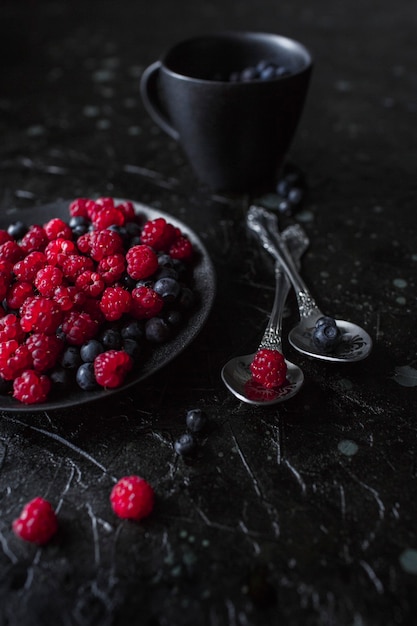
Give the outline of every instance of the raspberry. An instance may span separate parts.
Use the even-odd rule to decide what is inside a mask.
[[[43,225],[45,232],[47,237],[49,241],[54,240],[60,238],[69,240],[72,239],[72,231],[69,225],[60,218],[53,218]]]
[[[19,245],[14,241],[7,241],[0,246],[0,261],[8,261],[13,263],[13,264],[22,259],[25,255],[25,253]]]
[[[251,373],[254,380],[264,387],[270,389],[282,386],[286,380],[287,367],[283,356],[279,351],[271,349],[260,349],[256,354],[250,366]]]
[[[114,231],[107,229],[99,231],[93,231],[90,236],[91,246],[90,256],[96,261],[99,261],[105,257],[113,254],[123,252],[123,241],[120,235]]]
[[[63,273],[58,267],[49,265],[48,266],[41,268],[37,273],[33,282],[35,286],[39,292],[42,296],[53,296],[57,287],[61,286],[63,279]]]
[[[2,272],[0,272],[0,300],[2,300],[6,297],[8,290],[12,277],[10,273],[9,274]]]
[[[17,279],[21,281],[31,282],[36,275],[37,271],[43,267],[47,264],[47,260],[46,255],[38,251],[34,251],[30,253],[23,259],[14,264],[13,271]]]
[[[174,227],[163,218],[156,218],[145,223],[140,236],[142,243],[150,246],[157,251],[168,251],[176,236]]]
[[[90,254],[91,248],[91,237],[92,233],[90,232],[86,232],[78,237],[77,242],[77,247],[80,252],[85,255]]]
[[[86,271],[92,271],[94,268],[94,263],[91,258],[81,255],[75,254],[71,254],[66,257],[62,264],[63,273],[66,278],[72,282],[76,282],[77,277],[82,273]]]
[[[20,282],[20,281],[11,285],[6,296],[6,302],[9,309],[20,309],[23,304],[27,298],[34,296],[34,289],[32,284],[28,282]]]
[[[185,261],[191,259],[193,252],[193,246],[188,237],[184,235],[180,235],[173,243],[169,248],[169,252],[170,256],[174,259],[184,260]]]
[[[15,315],[10,313],[6,315],[0,319],[0,342],[7,341],[13,339],[19,342],[24,339],[25,334],[21,327],[19,318]]]
[[[97,269],[98,273],[100,274],[107,285],[113,284],[121,279],[125,271],[126,267],[125,258],[123,254],[114,254],[105,257],[98,262]]]
[[[78,291],[75,286],[67,286],[61,285],[55,289],[52,298],[59,306],[62,311],[69,311],[74,307],[75,303],[75,297]]]
[[[0,245],[8,241],[10,241],[13,239],[11,235],[6,231],[8,230],[0,229]]]
[[[62,330],[65,336],[67,342],[71,345],[82,345],[82,344],[95,336],[98,330],[98,324],[87,312],[72,310],[65,315],[62,325]]]
[[[12,273],[14,263],[6,259],[4,259],[0,258],[0,272],[3,274],[8,275]]]
[[[25,370],[32,367],[32,359],[28,348],[25,344],[20,345],[16,340],[8,340],[0,343],[0,375],[6,380],[13,380]]]
[[[112,508],[116,515],[121,518],[134,520],[138,521],[147,516],[153,511],[155,498],[154,491],[150,484],[145,480],[138,476],[127,476],[120,479],[113,488],[111,492],[110,499]]]
[[[100,210],[96,211],[92,219],[93,226],[98,231],[106,229],[111,226],[123,226],[125,222],[125,218],[123,212],[114,207],[108,208],[104,207]]]
[[[63,341],[54,335],[47,335],[40,333],[34,333],[27,338],[26,343],[31,355],[33,363],[33,368],[37,371],[42,373],[55,366],[62,351],[64,346]]]
[[[122,212],[125,218],[125,223],[128,222],[133,222],[136,220],[136,216],[134,206],[132,202],[130,201],[124,201],[124,202],[117,204],[116,207],[118,210]]]
[[[149,319],[157,315],[162,310],[164,303],[163,298],[152,289],[151,287],[141,286],[132,290],[132,307],[131,312],[132,316],[138,319]]]
[[[78,198],[69,204],[69,214],[73,217],[81,217],[88,218],[88,209],[92,206],[90,205],[95,205],[95,202],[89,199],[85,198]]]
[[[58,238],[48,243],[44,251],[46,257],[50,265],[55,265],[62,266],[62,264],[68,256],[77,253],[77,248],[74,242],[62,238]]]
[[[41,545],[47,543],[56,533],[58,529],[58,524],[56,515],[50,503],[40,497],[36,497],[24,506],[19,518],[13,521],[12,526],[14,533],[21,539]]]
[[[23,251],[27,253],[34,251],[43,251],[48,243],[49,240],[43,227],[39,225],[31,225],[28,231],[20,241],[20,246]]]
[[[99,273],[89,270],[85,270],[78,275],[75,282],[75,286],[80,290],[84,292],[91,297],[98,297],[103,291],[105,286],[105,282]]]
[[[127,268],[127,272],[132,279],[139,280],[150,277],[159,267],[158,262],[158,258],[155,252],[147,245],[143,244],[134,246],[128,250],[126,254]]]
[[[109,350],[98,355],[94,361],[94,373],[98,384],[106,388],[117,388],[123,383],[127,373],[133,368],[133,359],[127,353],[122,350]]]
[[[60,306],[54,300],[41,296],[36,296],[25,301],[21,308],[21,323],[22,329],[26,332],[39,332],[49,334],[55,333],[62,320],[63,315]]]
[[[78,296],[76,300],[75,307],[78,311],[87,313],[91,318],[94,321],[98,324],[102,324],[105,318],[100,308],[100,302],[98,299],[86,296],[82,301],[83,302],[78,303]],[[79,294],[80,295],[86,295],[84,294]]]
[[[121,318],[122,316],[130,311],[132,303],[132,298],[130,293],[121,287],[107,287],[104,291],[100,301],[100,308],[106,320],[111,321],[115,321]]]

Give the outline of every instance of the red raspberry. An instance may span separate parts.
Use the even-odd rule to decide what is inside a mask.
[[[82,345],[82,344],[95,336],[98,330],[98,323],[87,313],[83,311],[71,310],[65,316],[62,325],[63,334],[65,334],[67,343],[74,345]]]
[[[48,243],[49,240],[43,227],[39,225],[32,225],[24,236],[20,242],[20,246],[23,251],[27,253],[34,251],[43,251]]]
[[[98,197],[95,202],[96,206],[96,210],[109,209],[115,208],[114,207],[114,199],[111,197]]]
[[[132,316],[138,319],[149,319],[157,315],[162,309],[164,305],[163,298],[150,287],[140,286],[140,287],[133,289],[131,293],[132,297],[132,305],[131,312]]]
[[[97,324],[102,324],[105,319],[103,314],[100,308],[100,300],[90,297],[86,297],[81,303],[76,302],[75,307],[78,311],[84,312],[88,314]]]
[[[21,327],[19,317],[11,313],[7,314],[0,319],[0,342],[7,341],[13,339],[20,342],[25,338],[25,334]]]
[[[93,231],[90,238],[91,244],[91,248],[90,255],[95,261],[99,261],[107,256],[123,252],[123,241],[121,237],[117,232],[107,229],[99,231]]]
[[[13,263],[13,264],[22,259],[25,255],[25,253],[19,245],[14,241],[7,241],[0,246],[0,261],[8,261]]]
[[[279,351],[271,349],[260,349],[256,354],[250,366],[251,373],[254,380],[264,387],[268,389],[280,387],[284,384],[286,380],[287,366],[284,357]]]
[[[136,221],[136,215],[133,203],[130,201],[125,201],[116,205],[116,208],[122,212],[125,218],[125,223],[128,222],[132,222]]]
[[[11,273],[5,274],[7,273],[1,272],[0,273],[0,300],[2,300],[6,297],[11,281],[12,278]]]
[[[107,388],[116,388],[122,385],[127,374],[133,368],[133,358],[123,350],[109,350],[98,355],[94,361],[94,372],[97,383],[101,386]]]
[[[14,533],[21,539],[41,545],[47,543],[56,533],[58,529],[58,523],[56,515],[50,503],[40,497],[36,497],[24,506],[19,518],[13,521],[12,526]]]
[[[99,262],[97,266],[97,270],[107,285],[110,285],[120,280],[124,273],[126,268],[125,256],[122,254],[114,254],[103,258]]]
[[[158,258],[155,252],[148,245],[142,244],[144,245],[137,245],[132,247],[128,250],[126,255],[127,267],[127,273],[135,280],[139,280],[150,277],[158,268]]]
[[[116,515],[121,518],[134,520],[138,521],[147,516],[153,511],[155,498],[154,491],[150,484],[145,480],[138,476],[127,476],[120,479],[113,488],[111,492],[110,499],[112,508]]]
[[[129,292],[121,287],[115,286],[113,287],[107,287],[104,291],[100,301],[100,308],[106,320],[111,321],[115,321],[121,318],[122,316],[130,311],[132,303],[132,298]]]
[[[73,217],[81,217],[88,218],[88,211],[93,204],[95,207],[95,201],[85,198],[78,198],[70,203],[69,210],[69,214]]]
[[[75,298],[78,291],[74,285],[68,286],[61,285],[55,289],[52,299],[57,302],[60,307],[62,311],[68,311],[72,309],[75,305]]]
[[[190,259],[193,255],[193,248],[192,244],[186,235],[180,235],[172,244],[169,249],[169,253],[172,258],[186,261]]]
[[[63,316],[60,306],[54,300],[41,296],[36,296],[26,300],[22,306],[20,311],[21,317],[21,323],[22,329],[26,332],[39,332],[49,334],[55,333],[62,320]]]
[[[0,229],[0,245],[8,241],[12,241],[13,239],[13,237],[6,231],[8,230]]]
[[[83,254],[87,255],[90,254],[91,250],[91,238],[92,232],[88,232],[78,237],[77,242],[77,247],[79,251]]]
[[[125,222],[125,218],[123,212],[114,207],[108,208],[103,207],[99,210],[95,212],[94,216],[92,217],[92,221],[93,225],[96,230],[104,230],[113,225],[118,226],[123,226]]]
[[[62,266],[62,264],[69,255],[77,254],[77,248],[74,242],[69,240],[58,238],[48,243],[46,247],[44,252],[49,264],[54,265]]]
[[[72,239],[72,231],[69,225],[60,218],[52,218],[43,227],[45,231],[47,237],[49,241],[54,240],[60,238],[69,240]]]
[[[25,344],[19,345],[16,340],[9,340],[0,343],[0,375],[6,380],[13,380],[25,370],[32,367],[32,359],[28,348]]]
[[[47,263],[47,259],[44,253],[38,251],[34,251],[30,253],[23,259],[14,264],[13,271],[17,279],[21,281],[29,282],[33,281],[34,278],[39,269],[43,268]]]
[[[11,309],[20,309],[23,304],[27,298],[34,296],[34,289],[32,284],[28,282],[16,282],[10,286],[7,294],[6,299],[7,306]]]
[[[18,376],[14,378],[13,387],[13,397],[21,402],[25,404],[35,404],[44,402],[47,398],[52,385],[48,376],[39,373],[31,369],[27,369]]]
[[[71,254],[63,261],[62,266],[63,273],[66,278],[71,282],[75,283],[79,275],[86,271],[92,271],[94,268],[94,263],[92,259],[86,256],[82,255],[75,254]]]
[[[42,333],[34,333],[27,338],[26,343],[31,355],[33,363],[33,368],[37,371],[43,373],[55,366],[64,346],[63,341],[55,335],[46,335]]]
[[[14,263],[6,259],[4,259],[0,258],[0,271],[1,273],[6,275],[10,275],[13,269],[13,267]]]
[[[37,273],[34,280],[34,284],[37,289],[41,295],[46,296],[53,296],[57,287],[61,285],[63,281],[63,273],[57,266],[48,265],[40,269]]]
[[[75,282],[75,286],[80,290],[87,294],[88,296],[96,298],[102,293],[105,287],[105,283],[101,275],[97,272],[89,270],[85,270],[78,275]]]
[[[156,219],[146,222],[143,228],[140,236],[142,243],[150,246],[157,251],[168,251],[176,236],[175,228],[163,218],[156,218]]]

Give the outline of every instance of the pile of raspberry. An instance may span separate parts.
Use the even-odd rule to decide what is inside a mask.
[[[162,217],[148,220],[136,214],[133,203],[128,201],[118,203],[110,196],[96,199],[76,198],[69,206],[68,222],[56,217],[41,225],[11,224],[7,230],[0,230],[0,360],[0,393],[12,394],[15,399],[26,404],[43,403],[55,392],[59,393],[75,385],[84,390],[120,387],[136,362],[142,362],[153,346],[168,340],[184,322],[195,301],[192,283],[193,246],[186,234]]]

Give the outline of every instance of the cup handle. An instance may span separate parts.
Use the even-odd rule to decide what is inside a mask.
[[[164,131],[175,140],[179,141],[179,134],[176,129],[172,126],[162,109],[159,97],[158,98],[157,80],[161,65],[161,61],[157,61],[145,68],[140,81],[140,90],[143,103],[147,111],[152,118],[160,127]]]

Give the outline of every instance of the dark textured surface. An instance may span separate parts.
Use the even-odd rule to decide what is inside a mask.
[[[80,625],[221,626],[313,625],[364,626],[410,624],[414,619],[417,575],[416,500],[416,194],[417,84],[415,3],[302,1],[177,2],[31,2],[3,0],[0,9],[0,207],[27,210],[62,198],[103,195],[129,197],[176,216],[198,233],[208,248],[218,274],[218,294],[211,317],[196,341],[171,364],[126,394],[76,410],[0,416],[0,626]],[[303,274],[325,312],[362,324],[375,339],[374,351],[368,360],[348,367],[314,362],[287,348],[289,357],[303,368],[307,382],[298,396],[276,408],[256,409],[238,402],[223,386],[219,371],[229,356],[254,350],[260,338],[272,303],[273,267],[245,233],[244,220],[250,197],[213,194],[197,182],[177,145],[157,129],[144,111],[137,90],[142,69],[179,38],[224,28],[269,30],[299,39],[313,50],[316,63],[309,96],[290,159],[308,174],[309,198],[295,219],[303,224],[312,242],[303,262]],[[141,524],[121,522],[113,515],[107,498],[115,479],[132,472],[146,477],[156,489],[157,504],[153,515]],[[25,502],[38,495],[48,498],[59,512],[60,536],[42,550],[19,541],[10,526]],[[197,406],[208,410],[211,427],[193,464],[175,456],[172,443],[185,429],[185,410]],[[293,298],[285,330],[297,319]]]

